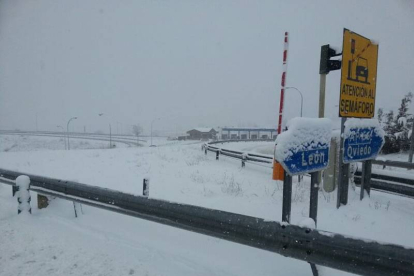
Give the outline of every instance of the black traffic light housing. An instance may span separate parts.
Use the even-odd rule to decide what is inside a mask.
[[[337,70],[341,69],[341,60],[330,60],[330,58],[342,55],[342,53],[337,54],[335,50],[331,48],[330,48],[329,44],[321,46],[320,71],[320,74],[327,74],[331,71]]]

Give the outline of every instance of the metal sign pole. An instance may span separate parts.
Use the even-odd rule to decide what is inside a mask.
[[[348,179],[346,178],[347,174],[345,173],[347,168],[346,164],[343,163],[344,149],[344,139],[343,135],[345,127],[345,124],[346,118],[344,117],[341,118],[341,124],[340,145],[340,150],[338,163],[339,167],[339,171],[337,183],[337,208],[339,208],[342,202],[344,205],[343,201],[344,195],[343,195],[345,188],[342,186],[346,186],[346,194],[348,190]],[[347,194],[346,197],[347,199]]]
[[[319,118],[323,118],[324,117],[325,103],[325,97],[326,79],[326,74],[320,74],[320,82],[319,99]]]
[[[292,188],[292,176],[291,176],[284,171],[283,190],[283,197],[282,216],[282,221],[290,223],[291,212],[291,208]]]
[[[361,185],[360,198],[361,201],[364,198],[365,192],[366,191],[368,195],[369,196],[370,196],[371,180],[372,164],[372,160],[367,160],[362,163]]]
[[[364,197],[364,193],[365,187],[364,189],[365,183],[365,164],[366,164],[364,160],[362,163],[361,176],[360,193],[360,199],[361,201]]]
[[[319,108],[318,117],[320,118],[324,118],[325,103],[325,99],[326,81],[326,74],[327,73],[323,74],[324,73],[320,74],[320,81],[319,100]],[[321,170],[318,174],[318,182],[321,183],[322,181],[322,172]]]
[[[315,223],[315,227],[316,226],[317,220],[318,200],[318,196],[319,184],[318,180],[319,172],[314,172],[312,173],[311,173],[310,202],[309,213],[309,217],[313,219]]]

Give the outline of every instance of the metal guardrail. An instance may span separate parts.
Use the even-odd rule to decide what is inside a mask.
[[[376,190],[390,192],[402,195],[414,197],[414,180],[400,177],[372,173],[371,178],[371,187]],[[273,158],[268,155],[263,155],[225,149],[214,146],[213,145],[221,143],[234,142],[266,141],[274,141],[272,140],[222,140],[204,144],[204,150],[215,152],[219,152],[219,154],[242,160],[243,158],[247,161],[271,164],[273,163]],[[414,163],[389,160],[372,160],[372,165],[380,165],[384,167],[394,167],[408,169],[414,169]],[[357,171],[354,176],[354,180],[357,185],[361,184],[361,172]]]
[[[207,151],[211,151],[222,155],[234,158],[239,159],[245,162],[250,162],[248,161],[269,164],[273,164],[273,157],[269,155],[264,155],[253,153],[249,153],[238,151],[225,149],[215,146],[214,145],[232,142],[258,142],[256,141],[264,142],[262,141],[273,142],[275,139],[256,139],[250,140],[223,140],[210,142],[203,145],[203,149]]]
[[[390,192],[398,194],[407,196],[414,197],[414,180],[405,178],[387,175],[384,175],[376,173],[371,173],[371,188],[382,191]],[[361,183],[361,177],[362,173],[359,171],[357,171],[354,176],[354,180],[355,184],[360,185]]]
[[[376,190],[394,193],[407,196],[414,197],[414,179],[406,178],[399,176],[395,176],[386,174],[382,174],[377,171],[371,173],[371,187]],[[397,161],[389,160],[372,160],[372,165],[379,165],[384,167],[393,167],[407,169],[414,169],[414,165],[413,163]],[[360,185],[361,183],[361,177],[362,173],[359,170],[354,173],[354,180],[355,184]]]
[[[30,177],[31,185],[31,190],[47,195],[51,195],[108,210],[187,230],[211,236],[283,255],[284,256],[360,275],[374,276],[393,276],[414,275],[414,249],[404,247],[397,245],[381,243],[359,239],[329,232],[314,230],[301,227],[223,211],[143,197],[103,188],[67,181],[25,174]],[[13,180],[24,173],[0,169],[0,183],[3,178]]]
[[[381,165],[385,167],[387,166],[391,167],[395,167],[409,169],[414,169],[414,163],[405,162],[389,160],[372,160],[372,164],[377,165]]]

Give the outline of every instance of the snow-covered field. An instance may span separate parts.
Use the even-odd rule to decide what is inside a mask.
[[[49,137],[33,136],[22,134],[20,135],[0,135],[0,152],[16,152],[54,150],[65,150],[65,137]],[[109,142],[105,141],[101,141],[84,139],[74,138],[70,138],[70,145],[71,149],[75,150],[82,149],[104,149],[109,147]],[[113,142],[116,147],[126,147],[127,145],[123,143],[119,143]]]
[[[4,134],[0,134],[0,152],[40,151],[51,150],[65,150],[65,142],[66,138],[62,137],[55,137],[55,134],[42,134],[44,133],[37,134],[34,133],[30,134],[14,134],[10,135]],[[71,150],[88,149],[107,149],[109,146],[109,136],[95,135],[97,136],[85,136],[85,139],[78,135],[74,137],[70,137],[70,146]],[[112,138],[112,144],[117,148],[136,147],[136,140],[130,137],[116,136],[115,134]],[[178,141],[169,141],[162,137],[153,137],[153,144],[157,146],[164,146],[178,143]],[[150,145],[150,137],[144,137],[140,139],[140,146],[146,146]],[[132,141],[135,144],[131,144]]]
[[[75,220],[72,202],[55,199],[47,209],[37,210],[35,196],[32,203],[33,212],[31,216],[17,215],[17,200],[11,197],[11,188],[0,183],[0,275],[216,275],[312,275],[308,264],[255,249],[90,207],[83,206],[84,214]],[[239,160],[222,157],[217,162],[212,152],[205,156],[201,149],[201,143],[159,141],[159,147],[122,148],[110,149],[2,152],[0,156],[0,168],[80,182],[137,194],[142,193],[142,178],[150,177],[150,197],[201,206],[280,221],[282,202],[282,183],[271,180],[271,172],[269,168],[248,163],[245,168],[241,168]],[[319,193],[318,229],[414,247],[412,235],[414,228],[414,199],[373,191],[371,197],[359,202],[359,188],[350,188],[350,202],[347,206],[336,209],[336,194]],[[308,216],[309,194],[309,179],[305,178],[301,183],[294,183],[292,202],[292,223],[299,224]],[[323,268],[321,275],[349,275]],[[235,143],[227,145],[234,148],[250,146],[246,143]],[[270,147],[272,143],[255,142],[256,147]]]

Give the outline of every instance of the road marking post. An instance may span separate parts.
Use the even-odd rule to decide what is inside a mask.
[[[30,188],[30,180],[29,176],[21,175],[16,178],[16,184],[18,188],[17,194],[18,208],[18,214],[22,213],[23,212],[27,212],[31,214],[31,205],[30,207],[31,198],[29,190]]]

